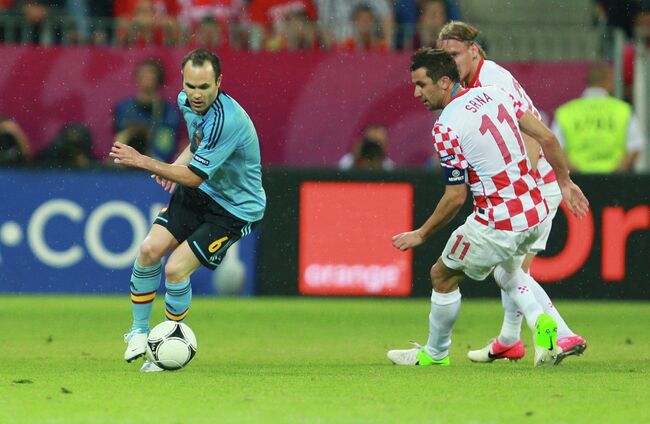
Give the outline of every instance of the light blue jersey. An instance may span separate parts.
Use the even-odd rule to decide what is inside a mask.
[[[263,216],[266,204],[266,198],[261,179],[261,161],[259,143],[255,128],[249,116],[239,104],[230,96],[220,91],[215,101],[204,115],[196,114],[190,107],[186,94],[182,91],[178,96],[178,104],[187,124],[193,156],[188,168],[205,180],[199,188],[230,213],[242,220],[250,222],[259,221]]]

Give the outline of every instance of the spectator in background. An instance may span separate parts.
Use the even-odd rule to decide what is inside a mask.
[[[319,31],[314,20],[309,17],[306,11],[297,11],[286,16],[281,37],[281,48],[291,51],[300,50],[311,50],[318,49],[322,43]]]
[[[61,13],[66,0],[13,0],[12,4],[14,12],[21,16],[24,20],[26,32],[19,28],[15,38],[24,42],[28,42],[36,44],[49,44],[61,41],[61,22],[57,18]],[[50,26],[46,25],[49,20]]]
[[[175,19],[169,16],[166,2],[162,0],[114,0],[114,12],[117,22],[116,42],[120,45],[135,45],[139,46],[152,45],[173,45],[179,40],[178,27]]]
[[[348,51],[359,50],[364,50],[387,51],[389,46],[381,31],[381,27],[378,23],[372,9],[369,6],[361,4],[352,13],[351,17],[352,27],[352,35],[340,44],[343,49]]]
[[[96,162],[92,154],[92,139],[90,131],[86,126],[78,123],[66,123],[53,140],[49,143],[47,147],[38,154],[36,160],[37,165],[53,168],[88,168],[94,166]]]
[[[392,0],[396,24],[395,37],[395,46],[399,49],[412,49],[416,46],[435,46],[435,43],[423,43],[420,41],[421,35],[418,35],[418,31],[423,31],[422,24],[427,25],[431,22],[440,30],[441,26],[439,23],[440,17],[434,17],[432,10],[424,10],[430,6],[428,0]],[[442,25],[448,21],[455,20],[462,20],[458,0],[441,0],[442,5],[437,8],[436,12],[439,13],[444,10],[444,21]],[[435,35],[436,39],[438,33],[431,29],[430,35]],[[422,23],[423,15],[427,15]]]
[[[416,25],[418,18],[419,11],[418,2],[415,0],[393,0],[393,11],[395,23],[395,34],[394,45],[396,49],[402,49],[409,50],[413,48],[413,42],[415,34]]]
[[[565,151],[572,170],[583,173],[608,173],[629,171],[646,143],[645,138],[629,104],[612,96],[613,88],[613,70],[609,63],[597,62],[589,69],[587,77],[587,87],[581,98],[575,99],[559,107],[556,111],[552,128]]]
[[[384,43],[389,49],[392,48],[392,43],[394,31],[394,16],[390,4],[385,0],[315,0],[318,16],[318,22],[320,27],[323,32],[324,41],[326,46],[335,46],[352,36],[352,27],[351,18],[355,10],[360,6],[364,5],[370,8],[375,18],[379,23]]]
[[[389,137],[388,132],[385,126],[378,124],[371,124],[366,127],[360,140],[353,145],[352,151],[346,154],[339,160],[338,165],[339,169],[347,170],[354,168],[366,168],[390,170],[395,169],[395,164],[391,159],[387,157],[387,152],[389,141]]]
[[[199,31],[203,31],[204,35],[218,29],[216,37],[219,41],[219,47],[228,47],[239,48],[248,44],[247,26],[248,22],[245,0],[166,0],[173,3],[167,6],[167,12],[177,20],[183,33],[188,34],[195,34]],[[199,46],[199,40],[192,38],[192,42]],[[214,20],[216,25],[211,23],[207,24],[208,20]]]
[[[65,0],[65,14],[73,19],[74,25],[72,28],[67,28],[64,38],[66,43],[89,43],[99,45],[103,45],[108,44],[112,34],[113,0]]]
[[[421,0],[421,10],[417,26],[417,33],[415,43],[415,48],[426,47],[435,47],[438,39],[438,35],[443,26],[449,21],[448,17],[446,4],[444,0]]]
[[[189,47],[193,49],[200,48],[204,48],[210,50],[216,50],[223,46],[224,42],[222,34],[223,31],[219,23],[214,17],[207,16],[202,18],[195,30],[190,38]]]
[[[310,29],[305,26],[300,28],[301,21],[307,24],[316,21],[317,16],[316,9],[311,0],[251,0],[248,9],[249,17],[259,40],[252,40],[251,47],[256,48],[263,46],[268,50],[278,50],[288,46],[289,30],[295,32],[291,36],[300,34],[296,30],[303,31],[300,43],[311,49],[313,45],[316,33],[308,34],[304,32]],[[293,18],[293,26],[289,26]],[[296,48],[299,44],[294,42]]]
[[[30,144],[28,138],[19,125],[8,117],[0,116],[0,166],[23,165],[29,162],[30,156]]]
[[[133,147],[140,152],[151,156],[159,160],[169,162],[173,161],[178,150],[178,143],[181,121],[175,105],[163,99],[161,94],[161,90],[164,83],[164,69],[161,63],[156,59],[147,59],[138,64],[135,74],[136,84],[136,94],[121,101],[116,106],[114,112],[114,126],[116,140]]]

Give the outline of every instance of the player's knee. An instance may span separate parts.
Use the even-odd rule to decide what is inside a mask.
[[[185,268],[179,263],[171,258],[169,259],[165,266],[165,275],[167,283],[173,284],[182,282],[186,280],[189,276],[189,274]]]
[[[525,272],[520,268],[512,272],[507,271],[506,269],[501,266],[497,266],[494,271],[494,277],[499,287],[506,291],[513,288],[516,284],[518,280],[521,281],[522,274]]]
[[[151,242],[145,241],[140,247],[138,259],[138,263],[143,266],[150,266],[156,264],[160,262],[164,253],[156,244]]]
[[[432,284],[432,288],[439,293],[446,293],[451,291],[451,287],[447,280],[448,280],[445,275],[441,268],[437,263],[431,268],[430,275]]]
[[[431,269],[430,272],[430,276],[433,287],[435,288],[436,282],[438,282],[440,278],[440,273],[435,264],[434,264]]]

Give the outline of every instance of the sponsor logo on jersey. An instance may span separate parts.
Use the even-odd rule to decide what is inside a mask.
[[[211,163],[210,162],[209,160],[202,157],[197,154],[195,154],[193,158],[198,162],[205,166],[207,166]]]
[[[455,154],[450,154],[446,156],[440,158],[440,162],[442,163],[446,163],[454,159],[455,159]]]

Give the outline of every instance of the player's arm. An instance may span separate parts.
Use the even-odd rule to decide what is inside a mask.
[[[187,166],[190,162],[192,158],[192,156],[191,147],[189,143],[186,147],[177,158],[173,163],[175,165],[183,165]]]
[[[203,182],[202,178],[188,168],[188,166],[179,164],[167,164],[140,153],[131,147],[115,141],[109,155],[114,158],[114,162],[129,167],[145,170],[160,177],[178,184],[190,187],[196,188]],[[181,156],[185,155],[184,151]]]
[[[155,174],[151,174],[151,178],[152,178],[166,191],[172,193],[175,189],[177,184],[174,182],[166,179]],[[173,163],[175,165],[188,165],[192,157],[192,155],[189,143],[187,146],[181,153]]]
[[[588,212],[588,201],[578,186],[574,184],[570,178],[568,164],[563,152],[557,139],[551,130],[531,113],[527,110],[519,119],[519,128],[526,134],[532,137],[539,142],[546,158],[552,167],[556,175],[557,180],[568,208],[575,216],[582,217]]]
[[[444,194],[437,205],[433,213],[421,227],[413,231],[402,233],[395,236],[392,238],[393,246],[401,250],[406,250],[417,246],[421,244],[451,221],[456,215],[465,202],[468,190],[464,177],[464,170],[462,181],[456,176],[450,177],[456,180],[449,183],[449,175],[454,171],[459,171],[455,168],[451,170],[447,168],[443,168],[448,174],[448,185],[446,185]]]
[[[531,163],[531,170],[537,170],[537,169],[541,147],[537,140],[526,134],[522,134],[523,139],[525,146],[527,155]]]

